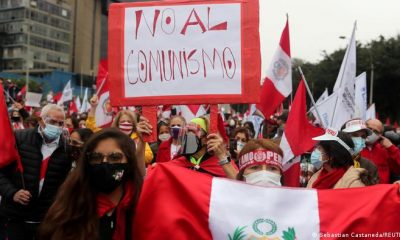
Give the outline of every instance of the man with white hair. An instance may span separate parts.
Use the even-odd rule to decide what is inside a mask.
[[[71,167],[71,161],[68,157],[66,146],[66,140],[63,136],[63,130],[65,115],[62,108],[54,104],[48,104],[42,110],[38,128],[19,130],[15,132],[16,141],[23,168],[23,172],[16,171],[16,162],[13,163],[0,169],[0,195],[3,197],[0,205],[0,215],[8,219],[7,226],[7,235],[9,240],[20,239],[35,239],[38,227],[49,207],[50,207],[58,189],[65,179]]]

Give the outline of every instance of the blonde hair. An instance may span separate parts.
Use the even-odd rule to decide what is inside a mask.
[[[136,132],[137,130],[136,125],[137,127],[137,121],[136,119],[137,115],[133,112],[129,110],[122,110],[118,112],[114,119],[113,124],[112,122],[112,127],[114,127],[118,128],[119,126],[119,122],[122,116],[128,116],[128,117],[131,121],[133,125],[133,132]]]

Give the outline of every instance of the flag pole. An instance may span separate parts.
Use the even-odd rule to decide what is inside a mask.
[[[3,91],[7,96],[13,103],[18,103],[15,101],[16,100],[12,98],[7,91],[3,90],[5,91]]]
[[[308,84],[304,75],[300,66],[299,65],[298,69],[305,84],[305,86],[309,95],[313,105],[316,111],[317,115],[318,118],[321,123],[322,127],[325,128],[324,123],[322,120],[321,116],[319,112],[314,99],[309,88]]]
[[[108,72],[105,78],[104,78],[99,87],[99,89],[97,89],[96,94],[98,96],[105,83],[108,76]]]

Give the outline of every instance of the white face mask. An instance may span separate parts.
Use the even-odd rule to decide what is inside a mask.
[[[281,175],[270,171],[265,170],[261,170],[256,172],[255,172],[245,175],[243,175],[245,179],[245,182],[254,185],[266,187],[274,187],[281,186]]]
[[[245,143],[241,141],[237,141],[237,147],[236,148],[237,152],[240,152],[243,148],[245,144]]]
[[[163,142],[164,141],[166,141],[172,136],[168,133],[163,133],[165,134],[160,134],[158,138],[159,138],[159,140]]]

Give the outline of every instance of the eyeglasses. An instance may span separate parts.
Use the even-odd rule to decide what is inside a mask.
[[[106,162],[111,164],[120,163],[122,160],[124,156],[124,154],[119,152],[114,152],[107,154],[106,155],[98,152],[92,152],[87,154],[87,158],[88,158],[90,164],[101,164],[105,158],[107,160]]]
[[[83,142],[78,140],[72,139],[70,139],[69,142],[70,145],[75,146],[81,146],[85,143]]]
[[[59,121],[49,118],[48,118],[44,121],[47,123],[51,125],[55,125],[60,127],[64,126],[64,121]]]

